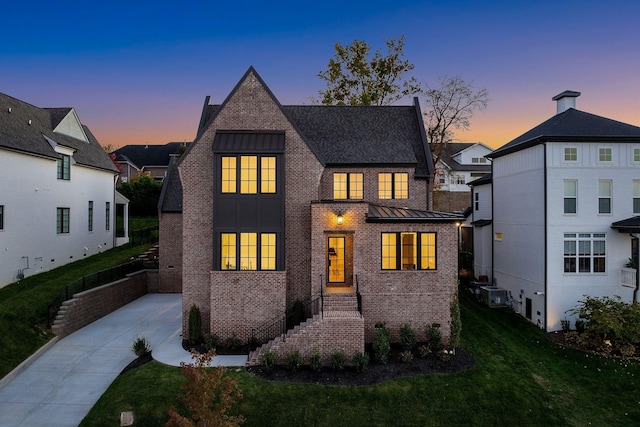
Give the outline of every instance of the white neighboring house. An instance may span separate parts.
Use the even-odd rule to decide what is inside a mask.
[[[0,224],[0,287],[34,274],[54,268],[112,248],[116,242],[115,209],[127,214],[126,199],[116,198],[115,180],[118,170],[86,126],[82,125],[73,108],[40,108],[0,93]],[[127,237],[126,225],[122,233]],[[125,237],[118,240],[126,243]]]
[[[636,269],[625,267],[630,258],[638,266],[638,239],[640,232],[640,128],[574,109],[579,92],[566,91],[551,99],[557,102],[557,114],[553,117],[496,150],[489,156],[492,160],[492,210],[491,217],[492,225],[492,278],[495,285],[508,290],[518,303],[516,309],[531,322],[548,331],[559,330],[563,318],[575,321],[566,311],[574,308],[585,297],[619,296],[627,303],[638,299],[638,278]]]
[[[492,222],[492,193],[491,174],[488,174],[467,184],[471,187],[472,199],[472,204],[471,208],[472,212],[471,219],[473,250],[474,255],[473,260],[473,272],[475,279],[485,275],[489,284],[492,280],[492,245],[493,241]]]
[[[478,141],[477,143],[461,143],[431,144],[431,148],[435,158],[437,159],[435,164],[436,168],[434,190],[434,210],[441,211],[461,212],[470,205],[470,200],[468,183],[481,177],[491,172],[491,161],[486,156],[494,150]]]

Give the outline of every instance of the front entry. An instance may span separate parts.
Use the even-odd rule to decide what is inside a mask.
[[[326,259],[327,271],[327,286],[336,287],[351,287],[353,284],[353,242],[352,235],[348,234],[341,235],[327,235]]]

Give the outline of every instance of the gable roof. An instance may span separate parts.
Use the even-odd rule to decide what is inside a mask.
[[[116,157],[116,161],[129,162],[141,169],[146,166],[169,166],[171,155],[177,153],[181,145],[188,145],[191,143],[181,142],[170,142],[163,145],[135,144],[123,146],[113,152]]]
[[[491,166],[489,162],[482,164],[460,164],[454,157],[468,149],[479,144],[487,148],[490,152],[490,149],[485,145],[481,143],[452,143],[447,143],[442,147],[438,147],[441,151],[439,159],[442,162],[452,170],[455,171],[475,171],[488,172],[491,170]],[[439,145],[438,143],[433,145]]]
[[[40,108],[2,93],[0,93],[0,148],[3,148],[32,155],[53,159],[59,159],[59,154],[54,150],[53,145],[61,145],[74,150],[73,158],[76,164],[82,165],[118,173],[117,169],[94,136],[87,127],[78,122],[86,139],[81,139],[53,130],[70,114],[76,115],[73,108]]]
[[[640,142],[640,127],[635,126],[578,110],[570,108],[565,111],[556,115],[513,140],[491,153],[488,157],[495,158],[545,142],[626,142],[631,141]]]

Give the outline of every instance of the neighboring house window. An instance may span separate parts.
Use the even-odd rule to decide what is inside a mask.
[[[577,181],[573,180],[564,180],[564,214],[577,214]]]
[[[106,202],[105,207],[105,230],[108,231],[110,230],[110,202]]]
[[[605,238],[605,233],[564,233],[564,273],[603,273],[606,271],[605,267],[606,261]]]
[[[277,240],[276,233],[269,233],[244,232],[240,233],[221,233],[220,245],[221,263],[221,270],[238,270],[237,266],[239,266],[239,270],[251,271],[256,270],[276,270],[277,262],[276,256],[277,252]]]
[[[408,199],[408,173],[380,173],[378,181],[379,187],[379,199]]]
[[[487,161],[487,159],[483,157],[473,157],[472,159],[472,163],[476,163],[485,164]]]
[[[608,147],[603,147],[599,148],[599,161],[602,162],[611,162],[612,158],[612,149]]]
[[[436,233],[401,232],[403,233],[382,233],[381,238],[381,268],[384,270],[436,270]]]
[[[277,184],[276,175],[277,165],[275,156],[221,156],[221,186],[220,188],[222,193],[237,193],[238,185],[240,189],[240,194],[257,194],[259,189],[262,194],[277,193]],[[240,165],[240,170],[238,174],[238,162]]]
[[[334,199],[363,199],[363,173],[334,173],[333,178],[333,195]]]
[[[0,205],[0,230],[4,230],[4,205]]]
[[[222,172],[221,189],[222,193],[236,193],[237,172],[236,165],[237,160],[236,157],[222,157]]]
[[[474,194],[474,206],[476,211],[479,210],[479,193],[477,192],[475,193]]]
[[[56,230],[57,234],[68,234],[70,231],[70,208],[66,208],[58,207],[56,211]]]
[[[454,178],[454,182],[459,185],[461,185],[465,184],[465,177],[462,175],[455,175]]]
[[[633,183],[633,213],[636,214],[640,214],[640,181],[634,180]]]
[[[89,201],[88,204],[88,231],[91,232],[93,231],[93,201]]]
[[[68,155],[60,154],[57,163],[57,179],[64,180],[70,180],[70,156]]]
[[[564,150],[564,160],[568,162],[572,162],[577,161],[577,147],[565,147]]]
[[[633,151],[633,161],[636,162],[640,162],[640,148],[634,148]]]
[[[612,182],[609,180],[598,180],[598,214],[610,214],[612,202],[611,198],[612,194]]]

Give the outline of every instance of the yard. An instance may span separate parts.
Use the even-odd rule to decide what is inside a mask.
[[[373,386],[351,387],[293,383],[263,380],[241,369],[230,369],[229,373],[238,379],[245,397],[234,411],[246,416],[246,426],[330,426],[413,425],[424,426],[457,425],[491,426],[498,425],[561,425],[576,426],[591,425],[624,426],[638,425],[640,418],[639,362],[605,358],[561,347],[549,340],[545,333],[507,310],[487,308],[463,293],[461,300],[463,326],[462,343],[476,361],[474,369],[459,373],[422,375],[384,382]],[[84,420],[82,426],[116,426],[120,412],[131,410],[136,414],[136,426],[156,426],[165,424],[168,406],[175,404],[181,380],[180,369],[149,363],[122,375],[115,381]]]

